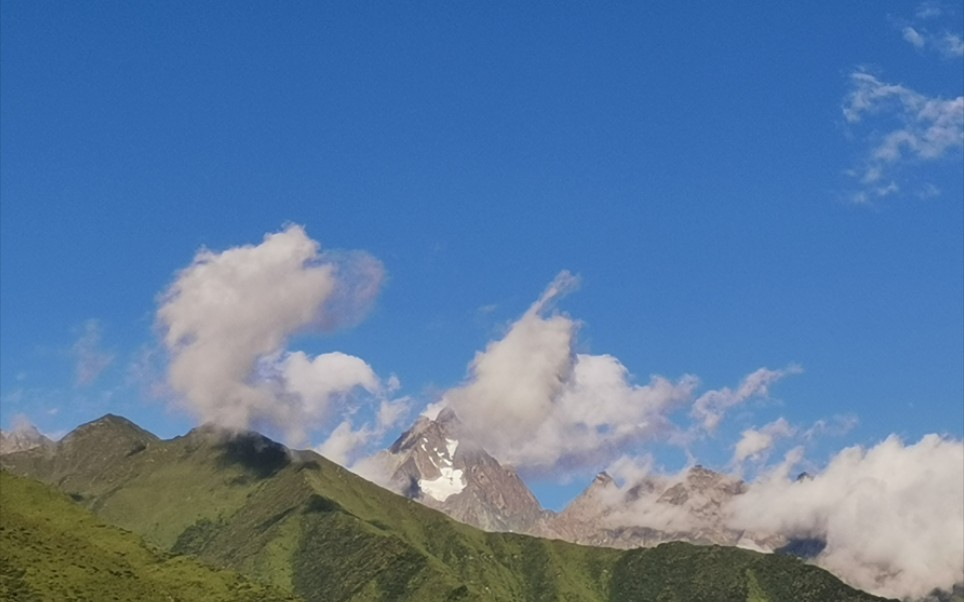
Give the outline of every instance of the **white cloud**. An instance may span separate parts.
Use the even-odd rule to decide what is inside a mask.
[[[70,354],[75,362],[75,382],[77,386],[87,386],[92,384],[106,368],[110,366],[114,359],[114,355],[101,349],[101,326],[99,321],[95,319],[89,319],[84,324],[80,336],[71,347]]]
[[[964,96],[948,99],[927,96],[902,85],[886,83],[866,71],[857,71],[851,74],[851,88],[842,108],[845,119],[854,127],[874,117],[873,132],[868,136],[869,146],[863,164],[851,172],[863,187],[854,200],[868,201],[892,194],[899,189],[895,172],[902,166],[910,162],[935,161],[964,146]]]
[[[384,431],[399,424],[406,416],[411,409],[411,400],[407,397],[391,400],[383,400],[380,404],[376,419],[376,423],[377,427],[380,431]]]
[[[351,417],[347,417],[334,429],[326,440],[315,448],[316,451],[330,460],[347,467],[371,480],[377,480],[371,475],[362,474],[366,466],[374,467],[368,457],[360,457],[364,449],[382,437],[390,428],[395,426],[408,415],[411,408],[411,400],[407,397],[390,400],[382,400],[377,411],[374,426],[366,423],[356,429],[353,426]],[[375,472],[384,486],[387,482],[380,472]]]
[[[733,464],[739,465],[748,460],[764,460],[778,438],[791,436],[794,431],[786,420],[782,417],[777,420],[764,426],[760,429],[750,429],[744,430],[739,441],[734,448]]]
[[[928,435],[915,444],[906,445],[895,435],[869,449],[854,447],[841,451],[812,479],[796,480],[790,477],[793,465],[801,459],[801,449],[793,450],[785,461],[732,500],[727,508],[729,527],[757,532],[780,533],[790,536],[825,538],[827,546],[815,561],[855,586],[881,595],[921,597],[937,586],[948,587],[964,578],[964,442]]]
[[[323,425],[334,403],[347,403],[360,391],[376,398],[383,388],[371,367],[359,358],[338,352],[322,354],[312,358],[302,352],[285,350],[288,338],[302,331],[333,328],[360,320],[360,309],[371,306],[384,273],[376,259],[361,253],[323,254],[300,226],[290,226],[280,232],[266,235],[262,244],[237,247],[218,253],[203,248],[163,294],[157,317],[170,358],[168,382],[186,406],[202,420],[230,429],[241,430],[264,425],[282,430],[289,444],[302,444],[310,431]]]
[[[369,365],[360,358],[339,352],[323,353],[311,359],[300,350],[286,354],[279,364],[287,391],[298,396],[308,406],[316,407],[323,406],[333,397],[350,391],[356,387],[360,387],[371,393],[376,393],[380,386],[379,379]]]
[[[961,35],[947,31],[940,34],[931,33],[925,29],[917,28],[910,26],[905,26],[902,31],[902,38],[919,50],[929,49],[948,59],[958,58],[964,56],[964,42]]]
[[[903,29],[903,38],[917,48],[923,48],[926,43],[925,38],[916,30],[912,26],[908,26]]]
[[[698,380],[688,375],[674,381],[658,375],[639,385],[618,358],[604,354],[575,353],[578,321],[551,309],[553,302],[575,286],[576,278],[563,271],[537,301],[511,327],[502,339],[490,342],[470,363],[467,382],[445,393],[441,402],[452,407],[480,443],[499,460],[529,470],[553,472],[558,476],[589,466],[601,466],[642,442],[669,437],[679,430],[670,420],[670,415],[692,403]],[[796,368],[779,371],[761,369],[748,376],[735,392],[728,389],[706,393],[696,401],[695,415],[716,426],[726,409],[767,391],[768,386]],[[432,405],[433,413],[441,406]]]
[[[853,414],[834,415],[831,419],[819,419],[811,426],[802,432],[801,436],[806,442],[825,435],[836,436],[841,436],[851,431],[859,422],[857,416]]]
[[[898,21],[903,39],[920,51],[930,51],[935,52],[946,59],[955,59],[964,56],[964,43],[959,32],[950,31],[947,26],[959,29],[960,20],[955,9],[947,6],[941,6],[935,3],[921,3],[918,8],[911,22]]]
[[[315,451],[332,461],[344,466],[348,464],[351,456],[357,449],[367,444],[373,438],[373,433],[367,426],[354,431],[350,420],[344,420],[334,429],[326,441],[316,447]]]
[[[937,2],[929,1],[920,3],[915,13],[916,18],[920,20],[924,20],[936,18],[944,15],[944,11]]]
[[[964,56],[964,39],[958,34],[947,32],[942,37],[938,38],[936,44],[940,51],[947,57],[959,57]]]
[[[708,391],[700,396],[695,402],[690,414],[701,424],[702,428],[709,432],[715,431],[727,411],[754,398],[764,398],[768,396],[770,386],[786,376],[801,373],[803,369],[797,365],[791,365],[786,368],[778,370],[761,368],[745,377],[738,388],[734,390],[727,387],[717,390]]]

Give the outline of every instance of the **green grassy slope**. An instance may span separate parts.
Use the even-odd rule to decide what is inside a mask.
[[[105,524],[66,496],[40,483],[0,471],[0,599],[14,601],[86,600],[109,601],[113,600],[172,601],[295,601],[296,597],[286,593],[275,591],[231,571],[212,569],[189,557],[177,557],[149,550],[136,535]]]
[[[216,566],[232,568],[270,584],[299,593],[308,601],[442,600],[570,600],[574,601],[633,600],[877,600],[846,586],[827,572],[793,559],[738,550],[678,544],[628,552],[587,547],[511,534],[484,533],[376,486],[311,452],[292,452],[254,433],[231,438],[203,428],[169,441],[144,440],[136,426],[114,417],[79,428],[52,454],[14,454],[0,459],[9,468],[61,486],[110,522],[137,533],[162,548],[194,555]],[[93,465],[76,458],[99,458]]]

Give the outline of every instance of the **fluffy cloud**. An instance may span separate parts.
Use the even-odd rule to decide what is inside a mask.
[[[350,416],[345,418],[331,433],[326,440],[315,448],[318,453],[337,463],[347,467],[364,477],[386,486],[390,476],[381,471],[371,474],[365,471],[366,466],[375,467],[370,457],[360,457],[364,448],[377,441],[406,417],[411,408],[411,401],[407,396],[396,399],[383,399],[376,414],[374,426],[366,423],[356,429]]]
[[[494,451],[517,452],[502,458],[511,462],[522,460],[511,442],[522,440],[542,425],[553,411],[554,403],[572,372],[574,361],[571,349],[577,325],[573,320],[561,315],[543,316],[543,312],[561,295],[575,287],[577,280],[570,274],[564,271],[553,282],[538,301],[514,324],[504,338],[490,343],[484,351],[477,354],[470,366],[471,379],[465,386],[446,392],[445,399],[471,428],[478,430]]]
[[[693,395],[699,383],[693,375],[674,381],[655,375],[646,384],[636,384],[628,370],[615,356],[574,352],[578,323],[568,316],[552,311],[552,304],[576,285],[575,277],[564,271],[554,280],[539,299],[510,328],[503,338],[489,343],[484,351],[478,353],[469,366],[469,377],[463,385],[446,392],[441,403],[451,406],[482,445],[502,461],[529,470],[562,472],[605,463],[620,455],[627,446],[665,436],[676,430],[669,415],[694,402]],[[760,369],[747,377],[737,390],[710,391],[696,400],[693,414],[715,427],[726,410],[754,396],[766,394],[768,386],[793,369],[778,371]]]
[[[863,187],[854,200],[865,202],[892,194],[900,189],[894,173],[897,167],[908,161],[932,161],[964,146],[964,96],[948,99],[930,97],[899,84],[886,83],[866,71],[858,71],[851,74],[851,88],[842,108],[844,116],[848,123],[856,125],[873,116],[877,119],[875,131],[879,129],[880,122],[888,122],[884,134],[870,135],[870,147],[861,166],[852,172]]]
[[[735,446],[733,460],[733,465],[740,465],[748,460],[763,460],[774,444],[777,438],[791,436],[794,431],[783,417],[779,419],[759,429],[750,429],[744,430],[739,441]]]
[[[80,336],[71,347],[70,354],[75,363],[75,381],[78,386],[86,386],[92,384],[99,376],[114,361],[114,355],[101,349],[101,327],[98,320],[90,319],[84,323]]]
[[[375,433],[369,428],[364,426],[355,431],[350,420],[343,420],[332,432],[326,441],[315,448],[318,453],[332,461],[342,465],[348,465],[351,457],[355,451],[369,442]]]
[[[363,254],[322,254],[317,243],[299,226],[290,226],[280,232],[266,235],[262,244],[237,247],[218,252],[202,249],[162,296],[157,318],[170,359],[168,381],[172,389],[200,419],[234,431],[263,426],[281,430],[290,444],[302,444],[310,431],[321,426],[330,413],[332,403],[345,401],[356,391],[377,397],[384,388],[371,367],[360,358],[341,353],[325,353],[312,358],[301,352],[284,349],[290,336],[303,331],[333,328],[360,320],[359,311],[372,305],[384,273],[376,259]]]
[[[964,442],[928,435],[915,444],[906,445],[895,435],[869,449],[854,447],[841,451],[813,479],[791,479],[793,465],[801,459],[800,449],[792,451],[787,461],[749,487],[748,492],[733,499],[727,509],[729,525],[734,528],[804,537],[823,537],[828,545],[815,561],[857,587],[883,595],[916,597],[923,596],[936,586],[948,587],[964,580],[964,452]]]

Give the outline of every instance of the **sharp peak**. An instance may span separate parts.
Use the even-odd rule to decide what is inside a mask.
[[[718,472],[711,469],[707,468],[701,464],[695,464],[689,468],[686,472],[687,476],[707,475],[714,476],[721,476],[723,473]]]
[[[447,424],[449,423],[462,424],[456,413],[455,410],[448,406],[446,406],[440,410],[434,421],[441,424]]]
[[[412,446],[417,439],[429,433],[448,439],[455,439],[470,444],[468,433],[464,432],[464,427],[454,410],[446,406],[436,415],[434,419],[424,415],[419,416],[411,427],[402,433],[389,447],[390,453],[397,453]]]
[[[433,418],[423,415],[419,416],[413,425],[405,433],[419,433],[435,426],[441,429],[443,433],[448,432],[452,429],[460,428],[462,424],[454,410],[446,406]]]

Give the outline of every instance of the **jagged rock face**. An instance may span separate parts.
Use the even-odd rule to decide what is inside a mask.
[[[407,496],[442,511],[460,521],[491,531],[528,531],[543,514],[538,501],[514,471],[501,465],[483,449],[469,441],[453,411],[445,408],[434,421],[423,416],[394,443],[384,457],[390,469],[392,487]]]
[[[32,424],[9,432],[0,431],[0,454],[6,454],[19,452],[39,448],[48,448],[54,445],[53,441],[41,434]]]
[[[625,548],[655,545],[675,540],[726,545],[744,544],[744,533],[725,528],[722,519],[722,507],[731,498],[746,491],[743,482],[696,465],[680,481],[646,478],[621,490],[605,472],[598,475],[590,486],[562,512],[540,526],[540,535],[560,538],[583,544]]]

